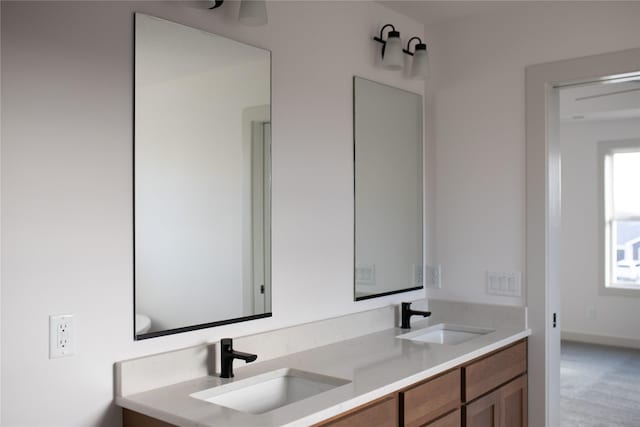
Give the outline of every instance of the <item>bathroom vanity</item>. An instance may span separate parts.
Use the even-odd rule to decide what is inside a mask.
[[[159,426],[175,425],[202,426],[411,426],[527,426],[527,338],[530,333],[525,320],[517,320],[519,308],[430,301],[429,308],[435,313],[432,318],[413,322],[411,331],[383,326],[386,321],[394,322],[397,317],[394,306],[234,340],[235,349],[258,353],[258,361],[248,364],[236,363],[235,378],[223,380],[215,374],[216,367],[209,367],[209,374],[192,372],[190,377],[179,378],[172,372],[173,379],[162,383],[153,373],[168,375],[164,366],[180,366],[193,355],[203,361],[217,360],[215,349],[209,347],[206,355],[196,347],[174,357],[170,353],[116,364],[116,403],[123,408],[124,426],[140,425]],[[261,397],[259,389],[273,379],[287,384],[299,381],[326,388],[302,399],[270,403]],[[351,336],[342,336],[330,337],[329,330],[340,331],[352,329]],[[436,335],[458,342],[442,343],[433,342]],[[283,342],[290,343],[289,351],[282,350]],[[306,336],[308,345],[296,343]],[[264,397],[278,393],[270,390]],[[253,406],[252,400],[263,403]]]
[[[499,426],[510,427],[527,426],[527,343],[525,339],[431,378],[412,385],[375,401],[314,425],[318,427],[334,427],[367,425],[416,427],[421,426],[438,427],[477,426]]]

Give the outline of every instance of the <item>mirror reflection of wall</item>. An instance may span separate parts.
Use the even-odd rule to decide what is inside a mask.
[[[417,94],[395,88],[358,77],[354,77],[354,141],[355,171],[355,299],[359,300],[422,288],[423,284],[423,165],[422,97]]]
[[[196,29],[142,14],[135,14],[135,141],[134,145],[135,237],[135,312],[151,321],[146,328],[136,323],[137,339],[271,315],[270,257],[271,140],[270,125],[270,52]]]

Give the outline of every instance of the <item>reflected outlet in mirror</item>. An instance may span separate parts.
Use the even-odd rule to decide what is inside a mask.
[[[293,369],[281,369],[270,372],[191,394],[192,397],[232,409],[253,414],[265,413],[349,383],[351,381]]]
[[[412,340],[412,341],[439,344],[456,345],[490,333],[495,331],[491,329],[473,327],[469,326],[442,323],[433,326],[404,334],[396,336],[396,338]]]

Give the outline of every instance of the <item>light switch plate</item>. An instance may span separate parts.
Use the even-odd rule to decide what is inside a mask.
[[[63,315],[51,315],[49,318],[50,341],[49,350],[49,359],[73,356],[75,353],[75,333],[74,316],[71,314],[67,314]]]
[[[487,271],[487,293],[491,295],[518,297],[522,296],[521,283],[521,272],[503,272]]]
[[[376,285],[376,275],[375,264],[362,264],[356,266],[355,271],[355,282],[359,285]]]

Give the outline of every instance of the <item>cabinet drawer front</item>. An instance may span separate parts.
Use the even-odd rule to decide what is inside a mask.
[[[527,368],[527,353],[526,342],[522,342],[478,361],[472,363],[465,368],[465,382],[466,386],[465,401],[470,401],[483,394],[493,389],[515,377],[525,372]]]
[[[461,418],[461,410],[457,410],[433,422],[426,425],[425,427],[461,427],[462,423]]]
[[[461,400],[461,377],[460,368],[413,387],[401,393],[402,394],[404,413],[404,423],[406,427],[420,426],[446,413],[459,407]]]
[[[312,427],[369,427],[373,426],[388,427],[398,427],[398,405],[396,395],[392,395],[372,403],[356,408],[351,411],[315,425]]]

